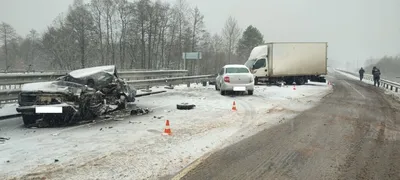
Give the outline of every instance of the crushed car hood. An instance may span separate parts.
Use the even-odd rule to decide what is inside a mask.
[[[86,87],[80,84],[64,81],[47,81],[49,82],[44,82],[30,83],[24,84],[21,88],[21,92],[39,92],[58,93],[67,93],[80,94],[85,87],[86,89]]]
[[[88,68],[80,69],[72,71],[68,74],[74,78],[81,78],[93,75],[94,74],[101,72],[107,72],[111,74],[114,74],[116,71],[116,67],[114,65],[111,65],[107,66],[100,66]]]

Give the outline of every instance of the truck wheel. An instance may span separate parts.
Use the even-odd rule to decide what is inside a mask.
[[[36,121],[38,118],[38,116],[36,115],[27,115],[23,114],[22,117],[23,121],[25,126],[28,126],[36,123]]]
[[[296,80],[296,84],[299,85],[304,85],[306,83],[305,78],[299,78],[297,79]]]
[[[249,90],[248,93],[248,95],[253,95],[253,91],[255,90]]]
[[[258,78],[256,76],[254,79],[254,83],[255,85],[259,85],[258,82]]]

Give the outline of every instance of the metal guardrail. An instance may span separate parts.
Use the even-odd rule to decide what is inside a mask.
[[[211,81],[215,80],[216,75],[201,75],[199,76],[187,76],[177,77],[165,78],[153,79],[135,80],[131,80],[126,82],[131,85],[132,85],[137,89],[145,88],[147,89],[151,87],[151,86],[162,85],[174,85],[183,84],[187,83],[189,87],[189,83],[202,82]],[[0,103],[3,102],[13,102],[17,100],[18,98],[18,94],[20,93],[20,89],[8,89],[4,90],[0,90]]]
[[[6,72],[5,72],[4,68],[3,70],[0,70],[0,75],[5,74],[33,74],[50,73],[55,73],[53,72],[62,73],[67,73],[71,71],[73,70],[50,70],[52,71],[46,70],[33,70],[29,71],[25,70],[14,70]],[[120,69],[118,68],[119,71],[156,71],[156,69]],[[160,70],[172,70],[174,69],[170,69],[166,68],[168,69],[157,69]]]
[[[399,92],[400,87],[400,83],[395,82],[383,79],[380,79],[380,87],[390,90],[390,91]],[[369,74],[364,74],[364,79],[368,80],[373,82],[373,75]],[[346,73],[351,74],[357,77],[359,77],[359,75],[358,73],[350,72],[338,69],[340,71]]]
[[[198,76],[186,76],[182,77],[166,78],[155,79],[141,80],[127,81],[127,83],[132,85],[136,88],[149,88],[150,86],[163,85],[174,85],[183,84],[187,83],[189,87],[189,83],[204,82],[211,81],[215,80],[216,76],[214,75],[200,75]]]
[[[42,73],[40,74],[0,74],[0,90],[11,89],[20,89],[21,85],[26,83],[37,82],[47,81],[54,80],[59,77],[66,75],[65,73]],[[128,81],[130,80],[151,79],[161,77],[179,77],[187,75],[188,71],[186,70],[160,70],[156,71],[122,71],[118,73],[120,77]]]

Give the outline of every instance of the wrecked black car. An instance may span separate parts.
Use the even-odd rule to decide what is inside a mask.
[[[115,66],[99,66],[96,67],[81,69],[73,71],[59,78],[55,81],[31,83],[24,84],[21,88],[21,93],[19,94],[18,101],[19,106],[16,110],[21,113],[25,127],[37,123],[38,119],[47,126],[55,126],[69,124],[84,120],[89,120],[114,111],[126,109],[129,102],[135,102],[136,89],[132,88],[124,81],[118,77],[117,71]]]

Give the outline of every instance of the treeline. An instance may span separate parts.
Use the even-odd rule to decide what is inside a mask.
[[[203,15],[197,7],[192,8],[183,0],[178,0],[173,4],[158,1],[154,2],[150,0],[139,0],[132,2],[125,0],[94,0],[86,4],[81,0],[75,0],[66,13],[59,15],[42,35],[33,29],[25,38],[18,36],[10,25],[3,22],[0,26],[0,38],[1,42],[0,61],[2,69],[12,71],[13,69],[50,70],[60,69],[65,70],[102,65],[114,64],[123,69],[183,69],[182,52],[202,52],[202,61],[187,60],[186,67],[192,74],[203,74],[216,73],[221,66],[230,63],[238,63],[242,64],[246,61],[251,49],[255,46],[264,43],[263,36],[258,29],[252,26],[248,26],[243,33],[235,17],[229,17],[220,33],[211,34],[206,29]]]

